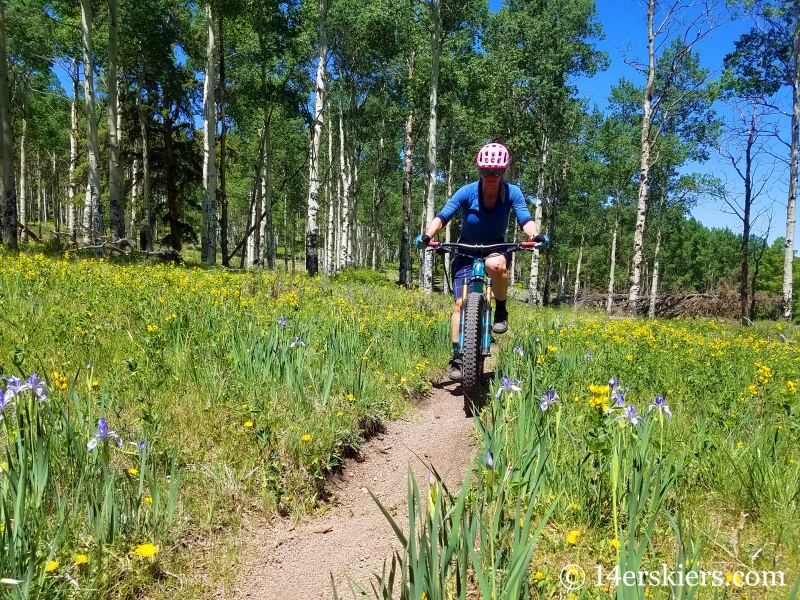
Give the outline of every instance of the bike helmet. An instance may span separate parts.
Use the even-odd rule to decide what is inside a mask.
[[[476,164],[479,169],[503,169],[507,168],[510,161],[509,153],[506,147],[499,143],[493,142],[482,147],[477,155]]]

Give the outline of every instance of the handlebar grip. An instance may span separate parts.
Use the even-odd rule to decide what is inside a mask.
[[[440,242],[434,241],[430,241],[427,245],[428,248],[436,248],[439,246]]]
[[[530,241],[527,242],[520,242],[522,243],[520,245],[524,248],[535,248],[540,244]]]

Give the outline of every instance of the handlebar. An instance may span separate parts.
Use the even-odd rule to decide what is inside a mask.
[[[426,246],[439,252],[453,252],[458,251],[463,254],[479,257],[483,257],[489,254],[504,252],[513,252],[521,250],[532,250],[540,246],[542,243],[530,242],[509,242],[490,244],[444,243],[442,242],[430,241]]]

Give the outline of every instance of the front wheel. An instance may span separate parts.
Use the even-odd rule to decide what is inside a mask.
[[[464,308],[465,312],[463,336],[463,375],[464,409],[467,416],[477,415],[483,405],[482,398],[482,381],[484,358],[481,346],[481,341],[486,300],[483,294],[476,292],[468,293]]]

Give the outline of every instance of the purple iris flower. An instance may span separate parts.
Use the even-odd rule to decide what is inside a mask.
[[[518,344],[514,347],[513,351],[517,353],[520,357],[524,357],[524,352],[522,346],[519,344]]]
[[[635,406],[629,404],[625,409],[622,415],[618,416],[615,420],[615,422],[621,419],[628,419],[634,427],[643,421],[638,412]]]
[[[507,376],[503,375],[503,380],[501,385],[498,389],[496,396],[497,399],[501,394],[504,391],[508,393],[517,392],[522,392],[522,389],[516,385],[522,382],[517,379],[510,380]]]
[[[280,316],[278,319],[278,323],[280,327],[285,328],[287,325],[287,320],[285,316]]]
[[[297,346],[306,347],[305,343],[301,341],[300,337],[298,336],[299,337],[295,337],[294,341],[291,343],[290,347],[293,348]]]
[[[97,430],[87,444],[87,451],[92,451],[97,445],[99,441],[105,444],[111,439],[116,440],[117,447],[121,447],[121,440],[115,430],[109,430],[108,425],[105,419],[101,417],[98,421]]]
[[[593,354],[590,352],[586,354],[584,358],[587,360],[593,360]]]
[[[540,404],[540,407],[543,412],[547,410],[552,403],[553,403],[560,398],[557,393],[553,388],[543,394]]]
[[[489,469],[493,469],[494,467],[493,458],[491,453],[489,449],[487,449],[486,452],[486,465]]]
[[[6,396],[15,397],[28,390],[30,387],[27,382],[23,383],[19,378],[15,376],[7,377],[2,378],[7,382]]]
[[[612,400],[616,400],[616,407],[623,407],[625,403],[625,390],[617,386],[612,392],[611,397]]]
[[[619,380],[614,377],[612,377],[609,381],[608,383],[609,387],[613,389],[619,386]]]
[[[11,411],[15,407],[15,403],[12,401],[15,396],[12,392],[5,392],[0,391],[0,421],[2,421],[6,413]]]
[[[649,416],[651,412],[655,409],[662,413],[667,415],[668,418],[672,418],[672,414],[668,405],[663,397],[659,395],[655,400],[653,404],[650,405],[647,415]]]
[[[46,399],[49,395],[49,391],[46,389],[45,382],[38,377],[38,374],[35,370],[28,379],[26,383],[29,387],[34,393],[37,397],[39,401]]]

